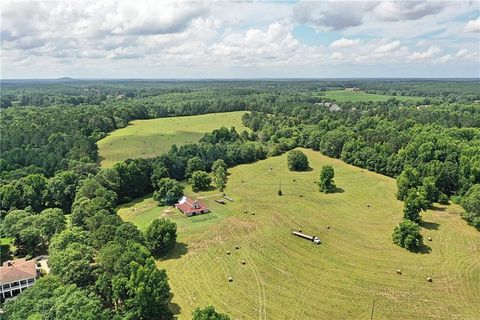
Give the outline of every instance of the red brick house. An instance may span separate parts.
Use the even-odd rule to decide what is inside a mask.
[[[181,211],[187,216],[192,216],[200,214],[202,214],[210,212],[210,209],[202,202],[198,200],[193,200],[189,198],[184,196],[179,201],[175,206],[175,207]]]

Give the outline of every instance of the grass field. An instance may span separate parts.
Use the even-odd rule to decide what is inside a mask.
[[[377,94],[371,94],[360,91],[356,92],[355,91],[339,90],[334,90],[330,91],[325,91],[325,98],[333,99],[338,102],[353,101],[351,102],[362,101],[386,101],[391,98],[394,98],[401,101],[410,101],[414,102],[424,100],[420,97],[402,96],[393,96]]]
[[[132,158],[147,158],[157,156],[169,151],[171,145],[176,144],[179,146],[183,144],[197,142],[205,133],[224,126],[229,128],[233,126],[240,132],[246,129],[242,123],[241,118],[245,111],[240,112],[218,113],[193,116],[164,118],[145,120],[137,120],[133,121],[126,127],[113,132],[103,139],[98,141],[99,157],[102,167],[112,167],[116,162]]]
[[[155,217],[166,216],[178,223],[178,244],[170,255],[157,262],[159,267],[166,268],[173,294],[172,309],[179,315],[179,319],[189,319],[194,307],[214,304],[219,311],[229,313],[233,319],[370,319],[372,304],[375,300],[374,319],[477,319],[480,312],[480,234],[459,217],[460,208],[454,205],[424,212],[423,236],[433,238],[420,253],[411,253],[393,244],[391,238],[392,229],[401,219],[402,203],[395,198],[396,180],[351,166],[306,149],[313,171],[298,173],[287,171],[286,155],[228,169],[230,174],[226,192],[236,201],[222,205],[215,203],[217,191],[198,194],[212,208],[212,213],[200,217],[186,218],[173,208],[157,207],[149,197],[124,206],[118,212],[125,220],[132,221],[143,228]],[[336,171],[335,180],[341,192],[327,195],[319,193],[314,181],[318,178],[321,165],[332,164]],[[323,243],[318,246],[292,235],[291,231],[301,228],[305,233],[318,235]],[[284,196],[278,196],[277,191],[280,179]],[[395,274],[397,269],[402,269],[402,275]],[[233,276],[234,282],[226,281],[229,276]],[[434,282],[427,282],[426,277],[432,277]]]

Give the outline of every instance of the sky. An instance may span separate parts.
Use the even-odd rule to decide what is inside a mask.
[[[288,1],[155,1],[133,0],[129,1],[101,0],[40,1],[2,0],[0,4],[1,53],[0,78],[5,79],[70,77],[75,78],[202,78],[328,78],[379,77],[386,78],[409,77],[435,78],[454,77],[480,77],[480,1]]]

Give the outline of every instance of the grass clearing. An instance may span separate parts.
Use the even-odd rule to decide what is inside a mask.
[[[233,126],[240,132],[246,129],[243,125],[241,119],[244,111],[231,112],[179,117],[174,117],[132,121],[127,127],[115,131],[97,143],[99,150],[99,157],[101,166],[105,168],[111,167],[117,162],[131,158],[148,158],[158,156],[169,151],[171,146],[176,143],[179,146],[184,144],[197,142],[205,133],[224,126],[229,128]]]
[[[421,97],[403,96],[393,96],[377,94],[370,94],[362,91],[344,90],[333,90],[325,92],[325,98],[333,99],[338,102],[353,101],[351,102],[364,101],[386,101],[391,98],[394,98],[401,101],[413,101],[411,102],[421,101],[425,98]]]
[[[285,155],[231,168],[226,193],[235,199],[224,206],[215,202],[217,191],[194,194],[186,189],[187,194],[199,197],[211,208],[214,218],[195,222],[171,207],[158,207],[150,197],[121,207],[119,214],[126,220],[131,221],[143,228],[155,217],[166,216],[178,224],[179,242],[171,254],[158,262],[159,268],[166,268],[173,294],[172,307],[181,319],[189,319],[195,307],[213,304],[219,311],[228,313],[235,319],[369,319],[373,300],[375,304],[374,319],[476,319],[480,311],[480,234],[459,217],[460,208],[454,205],[442,206],[424,213],[423,238],[431,237],[422,253],[411,253],[392,243],[391,236],[394,227],[401,219],[403,203],[395,199],[395,180],[324,156],[311,150],[303,150],[309,158],[312,171],[298,173],[288,171]],[[335,169],[335,182],[342,192],[326,195],[319,192],[316,184],[321,166],[330,163]],[[305,233],[317,235],[323,242],[317,246],[306,240],[291,235],[291,231],[301,228]],[[284,195],[278,197],[277,192],[280,178]],[[426,277],[432,277],[433,283],[426,282]],[[397,269],[402,270],[402,275],[395,274]],[[233,276],[233,282],[228,282],[228,276]]]

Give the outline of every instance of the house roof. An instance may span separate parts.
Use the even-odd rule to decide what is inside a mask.
[[[25,279],[30,279],[28,278],[36,277],[36,265],[34,260],[27,260],[24,258],[18,259],[4,262],[2,267],[0,267],[0,284],[4,284]]]
[[[198,200],[193,200],[189,198],[184,196],[179,201],[175,206],[177,208],[186,214],[199,212],[209,210],[204,203]]]

